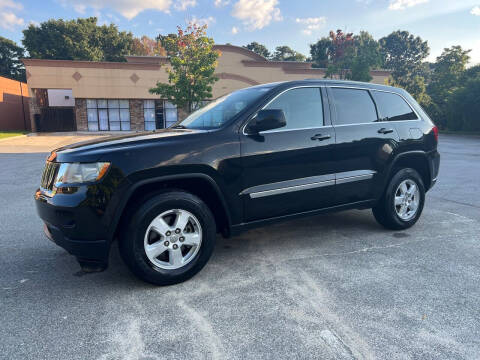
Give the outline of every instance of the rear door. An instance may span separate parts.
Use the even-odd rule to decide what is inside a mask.
[[[244,202],[245,221],[253,221],[307,211],[331,205],[334,200],[335,171],[331,148],[335,143],[335,133],[329,121],[328,113],[323,105],[321,88],[317,86],[288,89],[280,94],[263,108],[268,109],[280,109],[284,111],[287,122],[286,127],[253,135],[241,134],[241,141],[244,190],[240,193]],[[323,99],[327,95],[324,90]]]
[[[401,140],[409,140],[407,141],[401,141],[405,146],[412,145],[416,148],[416,142],[421,141],[423,137],[422,120],[404,98],[400,95],[396,93],[377,90],[371,92],[377,105],[379,115],[383,121],[387,121],[394,125]]]
[[[327,90],[332,104],[334,114],[332,119],[336,134],[336,143],[334,153],[336,168],[336,204],[343,204],[377,198],[382,191],[383,177],[386,176],[387,166],[399,139],[396,129],[391,123],[380,120],[375,103],[369,90],[360,88],[346,87],[332,87]]]

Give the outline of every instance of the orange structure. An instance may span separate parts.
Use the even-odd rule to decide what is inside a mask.
[[[0,131],[31,131],[31,125],[29,113],[29,97],[27,84],[19,81],[9,79],[4,77],[0,77]]]

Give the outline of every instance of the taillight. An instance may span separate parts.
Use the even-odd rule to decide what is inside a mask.
[[[432,130],[433,130],[434,136],[437,143],[438,143],[438,139],[439,135],[438,127],[436,126],[434,126]]]

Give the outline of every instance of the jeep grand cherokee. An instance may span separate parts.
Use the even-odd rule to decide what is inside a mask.
[[[237,91],[215,100],[168,129],[76,144],[54,150],[47,160],[40,186],[35,195],[38,212],[44,223],[44,231],[49,238],[75,256],[83,267],[106,268],[110,247],[114,239],[118,239],[121,254],[128,267],[141,279],[159,285],[178,283],[191,277],[203,268],[212,254],[217,233],[229,236],[250,228],[292,218],[339,210],[372,208],[374,216],[379,223],[389,229],[406,229],[415,224],[422,212],[426,193],[436,182],[440,158],[437,151],[438,131],[425,112],[407,92],[396,88],[365,83],[319,80],[306,80],[262,85]]]

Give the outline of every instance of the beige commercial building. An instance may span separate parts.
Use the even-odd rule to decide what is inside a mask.
[[[175,106],[149,93],[149,89],[155,86],[157,82],[168,82],[165,67],[169,66],[167,57],[148,57],[126,56],[127,62],[100,62],[28,59],[24,60],[30,97],[30,116],[33,129],[37,131],[143,131],[167,127],[185,114],[177,110]],[[326,72],[322,69],[313,69],[311,63],[301,62],[282,62],[270,61],[244,48],[230,45],[214,45],[221,52],[216,73],[218,79],[213,88],[213,99],[239,89],[264,83],[312,78],[323,78]],[[374,70],[371,74],[373,78],[372,82],[383,84],[390,73],[382,70]]]

